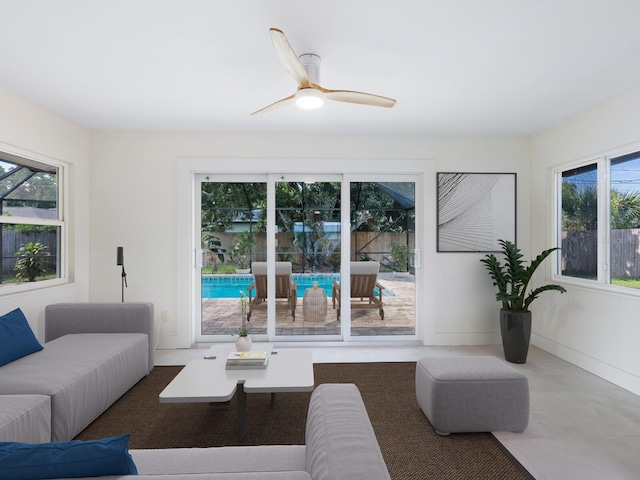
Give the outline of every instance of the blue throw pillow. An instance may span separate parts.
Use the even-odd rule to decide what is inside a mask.
[[[30,444],[14,442],[0,442],[0,478],[19,480],[90,477],[108,475],[120,475],[137,474],[137,469],[128,451],[128,442],[131,435],[127,434],[98,440],[84,441],[76,440],[65,442],[57,442],[38,444]]]
[[[42,345],[38,341],[32,331],[22,311],[18,308],[0,317],[0,366],[4,365],[10,362],[43,349]]]

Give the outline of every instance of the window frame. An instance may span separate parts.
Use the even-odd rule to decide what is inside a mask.
[[[69,265],[68,256],[69,249],[68,236],[68,203],[69,165],[62,161],[0,143],[0,154],[6,162],[17,162],[24,161],[24,165],[36,163],[57,168],[57,219],[44,219],[14,216],[8,217],[0,214],[0,223],[8,224],[48,226],[58,227],[60,234],[58,241],[59,242],[58,263],[59,277],[52,279],[40,280],[33,282],[27,282],[0,284],[0,297],[13,294],[54,287],[69,283]]]
[[[566,171],[595,164],[597,168],[597,214],[598,218],[597,227],[597,279],[587,279],[562,275],[562,257],[560,252],[556,252],[552,275],[554,281],[584,288],[621,294],[625,296],[633,296],[640,297],[640,289],[636,289],[612,284],[610,272],[611,200],[610,170],[611,161],[622,156],[640,152],[640,143],[635,143],[583,158],[573,162],[560,165],[552,169],[552,183],[554,187],[553,234],[553,244],[561,249],[562,243],[562,174]]]

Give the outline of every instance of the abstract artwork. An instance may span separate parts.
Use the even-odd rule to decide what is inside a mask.
[[[438,215],[437,252],[495,252],[500,250],[499,239],[508,240],[516,244],[516,173],[438,173]]]

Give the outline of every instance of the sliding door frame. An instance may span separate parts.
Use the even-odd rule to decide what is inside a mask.
[[[425,235],[429,224],[435,221],[435,185],[425,184],[425,175],[435,178],[435,162],[423,160],[346,160],[340,159],[320,160],[297,159],[267,160],[258,158],[252,159],[242,159],[244,173],[238,174],[238,159],[206,158],[179,158],[176,165],[177,200],[176,223],[177,229],[176,250],[176,300],[177,310],[174,324],[159,327],[162,348],[188,348],[196,345],[195,318],[200,312],[194,309],[196,296],[200,297],[195,284],[194,269],[198,269],[199,261],[193,246],[201,240],[194,235],[196,225],[201,221],[195,218],[199,192],[196,183],[196,174],[207,174],[214,178],[236,178],[248,181],[252,174],[261,181],[267,176],[277,175],[265,171],[265,163],[271,172],[299,172],[290,174],[295,176],[332,174],[343,175],[341,202],[345,205],[349,198],[349,186],[351,181],[368,181],[388,175],[390,165],[402,176],[412,176],[416,186],[416,247],[422,251],[422,266],[435,263],[435,240]],[[435,310],[435,295],[433,289],[423,287],[421,294],[416,289],[415,336],[357,338],[361,343],[366,343],[387,341],[391,343],[413,343],[411,338],[419,342],[431,337],[436,327],[434,315]],[[268,261],[273,271],[268,271],[269,278],[275,278],[275,210],[268,219]],[[341,262],[349,268],[350,240],[348,235],[341,235]],[[345,324],[349,323],[349,327],[343,330],[342,340],[338,344],[354,344],[350,331],[350,308],[344,308]],[[416,285],[426,286],[425,268],[417,268],[416,273]],[[275,202],[275,182],[267,182],[267,197]],[[349,207],[341,210],[341,222],[349,224]],[[425,208],[424,199],[433,197],[433,209]],[[349,288],[349,278],[342,277],[344,288]],[[275,298],[270,308],[270,317],[275,311]],[[275,332],[268,331],[267,337],[274,338]],[[430,273],[430,284],[434,275]],[[423,212],[418,211],[418,204]],[[429,305],[428,312],[424,305]]]

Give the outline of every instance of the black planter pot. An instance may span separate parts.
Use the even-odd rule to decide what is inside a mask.
[[[530,312],[516,312],[500,309],[500,323],[503,347],[505,358],[508,362],[521,364],[526,363],[531,333],[532,317]]]

